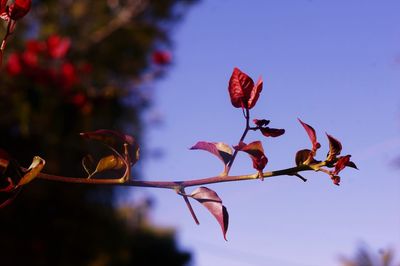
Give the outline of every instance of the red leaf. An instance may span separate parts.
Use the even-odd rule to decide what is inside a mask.
[[[269,137],[277,137],[283,135],[285,133],[285,129],[280,129],[265,127],[259,129],[264,136]]]
[[[15,0],[14,3],[9,6],[8,7],[7,13],[10,18],[14,20],[16,20],[20,19],[26,15],[29,11],[31,7],[31,0]]]
[[[320,148],[320,143],[317,142],[317,139],[316,134],[314,128],[307,124],[302,121],[303,120],[298,119],[299,121],[302,125],[306,131],[312,143],[313,148],[312,149],[313,153],[317,152],[315,151]]]
[[[190,197],[191,197],[199,202],[211,212],[211,213],[216,219],[220,225],[222,230],[224,239],[227,240],[226,235],[228,228],[229,220],[229,216],[226,207],[222,205],[222,201],[216,192],[206,187],[199,187],[191,193]]]
[[[329,141],[329,152],[327,158],[328,161],[330,161],[336,158],[336,156],[340,154],[342,149],[342,145],[341,145],[340,141],[339,141],[330,135],[326,133],[327,136]]]
[[[249,99],[252,98],[252,106],[254,106],[258,98],[257,91],[258,89],[258,95],[262,88],[262,83],[258,84],[258,88],[254,89],[254,83],[252,79],[248,75],[244,73],[239,69],[235,67],[232,74],[230,79],[228,88],[231,100],[232,105],[237,108],[246,108],[250,109],[249,104]]]
[[[248,102],[248,109],[250,109],[254,107],[258,100],[258,99],[263,87],[263,82],[261,78],[262,77],[260,77],[256,85],[252,88],[251,92],[250,97],[247,102]]]
[[[200,141],[190,148],[192,150],[204,150],[209,152],[215,155],[216,156],[226,165],[229,163],[232,157],[232,149],[227,144],[220,142],[210,142]]]
[[[0,0],[0,15],[6,11],[6,8],[8,0]]]
[[[259,171],[259,172],[262,177],[262,172],[268,162],[268,160],[264,153],[263,146],[262,148],[262,143],[259,141],[254,141],[254,142],[247,144],[246,144],[242,142],[237,146],[233,147],[237,150],[242,151],[248,153],[253,162],[253,168],[254,168]]]
[[[347,156],[340,157],[337,162],[336,161],[334,172],[333,170],[333,175],[338,175],[340,171],[341,171],[349,164],[351,155],[345,155]]]

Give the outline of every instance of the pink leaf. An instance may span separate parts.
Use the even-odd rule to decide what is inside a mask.
[[[317,149],[321,148],[320,147],[320,143],[317,142],[316,132],[315,132],[314,128],[307,124],[302,121],[303,120],[298,119],[299,121],[302,125],[306,131],[312,143],[313,148],[312,149],[313,153],[315,153]]]
[[[220,142],[212,142],[200,141],[190,148],[192,150],[204,150],[209,152],[215,155],[216,156],[226,165],[229,163],[232,157],[232,149],[227,144]]]
[[[222,205],[222,201],[216,192],[206,187],[199,187],[190,194],[190,198],[191,197],[199,202],[211,212],[211,213],[216,219],[220,225],[222,230],[224,239],[227,240],[226,235],[228,228],[229,220],[229,216],[226,207]]]
[[[246,144],[242,142],[238,144],[240,145],[233,147],[237,150],[242,151],[248,153],[253,162],[253,168],[254,168],[259,171],[260,176],[262,176],[262,172],[268,162],[268,160],[264,153],[263,146],[262,148],[262,143],[259,141],[254,141],[254,142],[247,144]]]

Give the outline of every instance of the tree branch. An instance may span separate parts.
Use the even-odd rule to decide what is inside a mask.
[[[170,189],[176,190],[178,191],[183,188],[204,185],[208,184],[230,182],[259,179],[261,178],[258,173],[245,175],[227,176],[215,176],[203,178],[184,181],[155,181],[133,180],[125,180],[122,178],[115,178],[101,179],[91,178],[93,179],[60,176],[42,173],[38,173],[37,178],[51,181],[71,183],[88,184],[111,185],[115,185],[139,187],[148,187]],[[269,177],[286,175],[291,176],[299,172],[314,170],[306,165],[300,165],[300,166],[289,168],[273,171],[268,171],[263,173],[262,178],[269,178]]]

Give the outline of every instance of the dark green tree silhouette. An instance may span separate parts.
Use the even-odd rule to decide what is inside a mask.
[[[128,132],[140,141],[143,127],[142,113],[151,106],[151,81],[163,76],[171,59],[169,52],[171,45],[170,32],[195,0],[123,0],[89,1],[45,0],[33,2],[32,11],[17,25],[18,29],[10,38],[3,60],[3,68],[0,74],[0,146],[27,167],[34,156],[39,155],[47,160],[46,171],[74,176],[85,176],[81,166],[81,158],[89,151],[95,151],[100,157],[103,151],[94,148],[79,138],[79,132],[105,128]],[[138,207],[122,210],[114,205],[115,190],[108,187],[61,184],[36,180],[28,190],[24,190],[12,204],[0,211],[0,265],[182,265],[190,261],[190,255],[179,250],[176,245],[173,231],[154,228],[146,222],[146,208]],[[139,219],[125,219],[127,212]],[[5,26],[0,33],[4,36]]]

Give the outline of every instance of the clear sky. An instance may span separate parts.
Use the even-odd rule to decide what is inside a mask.
[[[271,119],[271,127],[286,128],[286,134],[273,140],[252,132],[246,141],[262,140],[269,162],[266,169],[272,170],[293,166],[296,150],[311,147],[306,133],[297,121],[298,116],[316,129],[322,146],[321,156],[328,152],[325,131],[342,141],[344,154],[351,154],[361,171],[347,169],[342,172],[341,187],[335,187],[325,174],[307,172],[308,182],[304,183],[294,177],[276,177],[263,182],[251,181],[210,185],[222,198],[230,214],[228,241],[224,241],[217,222],[202,206],[193,202],[201,224],[195,225],[182,200],[171,191],[142,189],[140,193],[156,197],[156,206],[151,216],[157,225],[177,227],[180,246],[194,253],[194,266],[228,265],[233,266],[267,265],[280,266],[323,266],[338,265],[338,255],[353,255],[360,243],[366,243],[373,251],[390,247],[396,250],[398,262],[400,257],[400,168],[396,168],[394,161],[400,153],[400,0],[335,0],[284,0],[276,1],[205,0],[193,7],[183,22],[173,34],[175,39],[174,62],[167,77],[156,84],[156,107],[163,115],[164,125],[150,131],[146,138],[149,148],[163,148],[165,155],[161,160],[149,159],[144,166],[145,178],[149,180],[165,180],[188,179],[211,176],[221,172],[221,164],[217,159],[203,151],[189,151],[188,148],[200,140],[225,142],[234,145],[238,141],[244,125],[241,111],[231,106],[227,90],[228,81],[234,67],[238,67],[255,79],[262,75],[265,87],[253,112],[254,117]],[[245,153],[239,155],[231,174],[253,173],[250,160]]]

